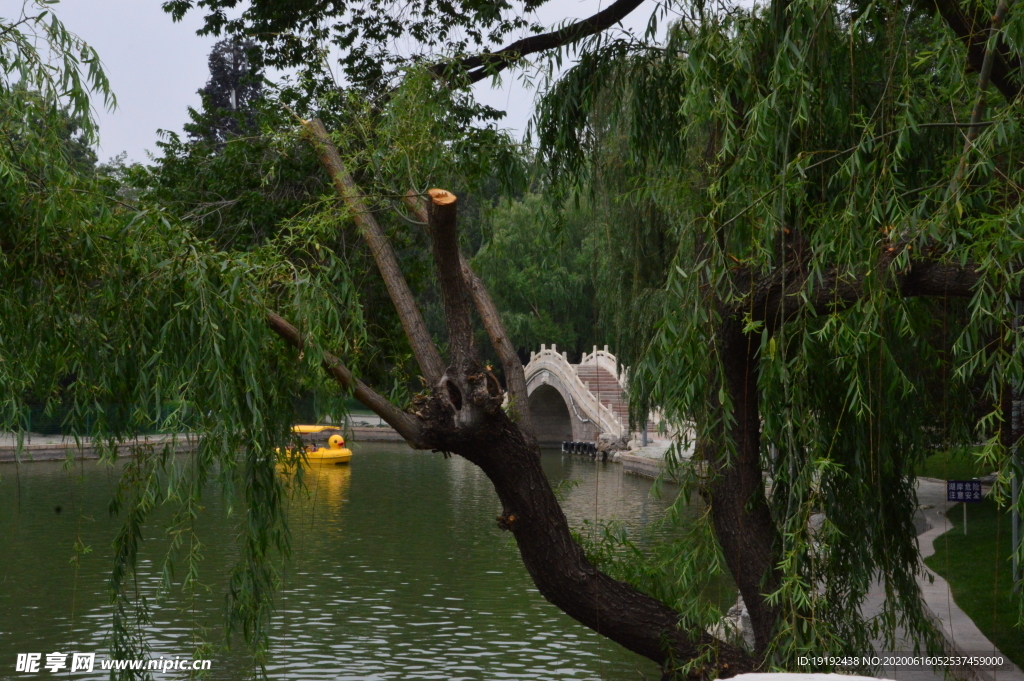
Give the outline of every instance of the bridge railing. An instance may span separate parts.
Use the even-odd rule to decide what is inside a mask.
[[[540,352],[531,352],[531,360],[525,369],[528,385],[535,380],[541,380],[542,372],[546,371],[562,383],[575,403],[569,406],[575,417],[583,420],[578,412],[581,411],[605,433],[618,437],[626,433],[626,429],[617,415],[600,401],[588,388],[579,377],[574,366],[568,362],[566,354],[557,352],[556,347],[547,348],[542,344]]]
[[[597,346],[593,346],[593,350],[591,354],[583,353],[579,366],[594,365],[607,371],[616,378],[623,391],[627,390],[628,380],[628,367],[620,366],[617,357],[608,351],[608,347],[606,344],[602,350],[599,350]]]

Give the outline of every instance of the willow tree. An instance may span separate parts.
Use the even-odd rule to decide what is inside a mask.
[[[753,651],[711,635],[691,591],[670,604],[600,571],[575,540],[543,471],[525,405],[523,371],[489,295],[459,252],[456,195],[433,186],[446,177],[436,164],[406,164],[390,175],[351,165],[347,130],[328,131],[313,117],[295,124],[317,153],[341,201],[313,218],[289,224],[261,247],[243,253],[223,252],[193,236],[160,207],[119,203],[78,176],[53,179],[42,172],[64,161],[10,147],[19,200],[5,204],[2,351],[6,397],[5,426],[16,424],[27,392],[71,404],[73,428],[107,399],[143,406],[173,394],[183,406],[167,419],[199,430],[199,450],[182,461],[165,452],[134,454],[117,505],[125,517],[113,582],[122,626],[133,603],[126,589],[145,522],[157,504],[176,502],[170,533],[193,582],[202,550],[190,528],[209,477],[219,474],[238,510],[240,557],[231,579],[233,621],[255,640],[265,637],[276,577],[271,556],[288,548],[276,465],[288,437],[292,396],[323,373],[385,419],[415,448],[462,455],[489,475],[504,509],[498,523],[510,531],[541,594],[581,623],[662,665],[667,675],[723,676],[767,666],[792,666],[797,651],[867,646],[870,627],[856,610],[873,578],[880,578],[889,595],[882,632],[891,636],[899,623],[927,639],[916,586],[911,463],[935,432],[923,394],[924,373],[949,369],[942,439],[990,436],[988,454],[1005,465],[1009,434],[997,408],[974,427],[953,417],[980,375],[991,407],[1021,371],[1005,301],[1020,294],[1015,105],[988,102],[988,85],[1014,86],[1016,17],[1002,3],[976,79],[963,75],[985,37],[951,4],[942,20],[912,6],[851,6],[808,0],[751,12],[699,13],[678,27],[667,47],[646,50],[634,43],[597,44],[554,92],[540,122],[552,167],[581,175],[600,159],[602,132],[629,133],[632,189],[677,221],[679,249],[662,327],[636,380],[674,419],[696,423],[698,457],[692,481],[709,502],[710,516],[681,561],[723,558],[750,608],[756,636]],[[338,228],[354,222],[377,264],[427,386],[409,405],[393,403],[359,378],[360,311],[347,268],[329,249]],[[414,184],[403,211],[426,230],[445,312],[447,358],[435,342],[366,195]],[[449,88],[511,64],[530,50],[557,47],[601,31],[637,3],[621,0],[588,20],[425,72],[442,80],[436,88],[416,86],[450,105]],[[398,148],[425,146],[443,163],[459,147],[441,135],[434,112],[400,90],[373,102]],[[324,38],[325,21],[287,3],[259,2],[234,27],[256,26],[285,59]],[[474,343],[472,304],[506,372],[508,399]],[[145,408],[91,425],[116,439],[152,417]],[[463,2],[469,16],[507,31],[491,3]],[[390,37],[386,10],[370,47],[353,51],[354,65]],[[55,333],[41,334],[40,308],[65,314]],[[231,0],[204,0],[216,27]],[[132,630],[115,627],[115,648],[136,644]],[[358,23],[336,38],[350,47],[366,23]],[[812,537],[808,516],[820,509],[825,521]],[[428,33],[439,26],[429,12],[418,30]]]
[[[65,123],[71,118],[93,142],[96,134],[91,105],[95,98],[114,104],[96,52],[52,15],[52,3],[27,3],[21,16],[0,19],[0,430],[25,435],[32,405],[62,418],[63,431],[75,437],[92,436],[107,463],[117,458],[117,445],[154,426],[178,433],[191,428],[202,434],[198,448],[187,460],[175,459],[172,448],[134,451],[124,464],[124,474],[112,507],[124,521],[116,540],[111,590],[115,612],[112,641],[114,657],[133,657],[144,641],[133,624],[145,620],[145,607],[132,588],[138,547],[154,509],[167,504],[172,510],[167,579],[171,563],[183,567],[185,588],[196,587],[203,548],[192,529],[210,480],[219,478],[236,513],[239,560],[231,574],[232,618],[260,649],[277,577],[270,556],[287,548],[281,485],[273,469],[292,422],[293,402],[306,372],[269,332],[264,321],[267,308],[308,320],[304,326],[328,341],[335,352],[350,352],[364,335],[347,270],[320,244],[330,239],[314,222],[298,230],[285,226],[274,242],[241,254],[221,251],[194,235],[164,206],[127,200],[99,174],[83,167]]]
[[[426,327],[388,241],[338,153],[335,140],[315,120],[299,125],[320,156],[342,200],[313,217],[288,224],[257,248],[231,253],[198,238],[165,207],[121,198],[99,177],[76,172],[71,155],[38,124],[66,102],[62,88],[45,86],[39,98],[23,98],[10,79],[2,82],[4,185],[0,302],[4,323],[0,340],[0,377],[4,391],[1,427],[23,433],[28,404],[34,400],[65,414],[63,426],[74,436],[91,435],[110,461],[117,445],[141,427],[190,428],[199,436],[197,450],[177,459],[170,448],[132,451],[112,509],[125,520],[115,542],[113,656],[136,657],[145,646],[146,603],[132,596],[139,545],[157,507],[170,506],[169,547],[164,574],[168,587],[176,564],[187,589],[197,587],[203,547],[193,528],[209,481],[215,477],[224,486],[238,531],[239,557],[230,579],[230,620],[256,647],[258,662],[264,650],[277,575],[272,558],[289,550],[283,505],[284,484],[275,468],[285,454],[296,391],[311,385],[322,388],[319,369],[390,423],[416,448],[461,454],[488,473],[505,509],[500,521],[517,539],[526,565],[544,596],[580,621],[656,661],[703,659],[707,674],[754,668],[749,654],[704,632],[679,628],[679,614],[662,602],[598,571],[577,544],[540,465],[540,450],[530,431],[522,368],[483,285],[466,265],[458,249],[455,195],[431,189],[426,209],[413,193],[408,210],[428,229],[448,330],[448,359],[444,359]],[[353,221],[365,238],[408,336],[428,388],[409,405],[391,403],[358,377],[363,328],[348,269],[331,248],[339,229]],[[504,390],[489,369],[478,360],[467,302],[471,296],[506,372],[514,420],[503,410]],[[430,139],[438,120],[428,115],[423,129],[392,125],[392,141],[425,142],[447,159],[460,148],[447,139]],[[17,21],[4,23],[5,75],[34,54]],[[80,72],[75,54],[94,55],[71,36],[72,50],[55,43],[57,53],[72,54],[65,68],[72,81]],[[400,92],[388,99],[386,112],[423,109]],[[87,107],[86,85],[75,82],[71,94]],[[170,400],[176,405],[168,414],[153,407]],[[53,73],[37,60],[40,74]]]
[[[665,46],[612,41],[597,42],[544,99],[537,120],[542,156],[566,188],[610,196],[621,205],[653,205],[672,218],[679,245],[666,287],[661,320],[631,385],[648,403],[658,404],[675,423],[694,426],[694,458],[681,471],[712,508],[706,523],[751,613],[757,658],[791,667],[799,650],[867,650],[877,634],[890,646],[898,625],[923,644],[932,639],[916,580],[920,573],[914,526],[914,464],[939,447],[986,443],[977,455],[1001,472],[995,493],[1005,502],[1014,464],[1011,454],[1022,433],[1012,419],[1013,387],[1021,385],[1024,350],[1015,329],[1015,304],[1022,296],[1020,54],[1024,7],[1010,2],[833,3],[826,0],[779,0],[752,11],[713,12],[698,5],[672,29]],[[886,596],[879,618],[860,615],[867,592],[877,579]]]

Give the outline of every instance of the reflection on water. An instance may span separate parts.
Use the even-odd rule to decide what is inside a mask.
[[[403,446],[357,444],[351,465],[315,464],[305,470],[306,491],[293,495],[288,504],[293,557],[280,568],[283,584],[276,602],[269,673],[272,679],[657,679],[655,666],[575,623],[536,593],[510,536],[495,526],[501,508],[490,484],[479,469],[460,458],[414,452]],[[108,578],[113,535],[119,524],[106,513],[118,473],[90,462],[70,473],[53,464],[40,463],[0,469],[0,678],[12,678],[16,652],[94,652],[105,658],[109,649]],[[219,492],[212,488],[196,532],[204,543],[202,580],[210,589],[189,595],[176,591],[157,602],[148,636],[153,656],[192,656],[194,634],[205,627],[208,640],[219,640],[227,570],[234,558],[233,542],[242,518],[227,515]],[[613,517],[636,531],[660,514],[669,500],[650,497],[651,481],[621,475],[621,467],[549,453],[542,462],[551,481],[580,480],[563,491],[565,512],[573,524]],[[139,594],[155,600],[166,537],[155,527],[146,535],[140,559]],[[240,645],[213,655],[213,679],[245,679],[253,672]],[[76,539],[93,549],[75,566],[69,562]],[[103,679],[98,673],[73,675],[77,679]],[[184,678],[182,672],[169,672],[157,678]]]
[[[304,494],[308,500],[311,517],[318,511],[330,515],[336,514],[346,501],[351,480],[351,467],[348,463],[340,464],[329,461],[312,461],[302,467],[301,482],[304,489],[297,484],[299,477],[294,470],[282,467],[279,469],[286,481],[287,488],[297,494]]]
[[[661,517],[663,511],[672,502],[676,490],[674,486],[663,487],[658,494],[652,494],[652,481],[631,475],[622,475],[621,465],[608,462],[596,462],[583,457],[550,453],[543,458],[544,469],[552,483],[558,486],[561,493],[562,506],[570,522],[578,528],[585,520],[592,524],[602,521],[613,520],[635,533],[645,527],[652,521]]]

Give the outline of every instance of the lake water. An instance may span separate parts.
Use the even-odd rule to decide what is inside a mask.
[[[268,673],[274,679],[584,679],[633,680],[659,678],[656,666],[583,627],[544,600],[534,588],[510,536],[496,527],[500,504],[487,478],[462,458],[416,452],[404,446],[355,443],[352,465],[317,467],[308,482],[310,493],[291,498],[289,509],[293,554],[282,567],[283,585],[277,596]],[[107,584],[111,562],[111,542],[121,522],[106,512],[118,478],[118,469],[87,461],[68,472],[59,463],[0,465],[0,678],[41,678],[106,679],[109,672],[81,673],[15,674],[16,654],[64,652],[95,652],[98,660],[109,655],[110,612]],[[166,538],[158,525],[149,529],[140,559],[139,594],[152,602],[153,623],[146,628],[151,658],[192,658],[197,635],[215,643],[221,642],[227,571],[234,557],[235,519],[227,517],[220,496],[213,489],[197,531],[204,544],[201,580],[208,588],[192,598],[178,590],[158,600],[159,570]],[[584,520],[617,519],[636,532],[661,515],[669,500],[650,495],[651,481],[622,474],[620,466],[546,452],[542,463],[553,484],[577,479],[578,485],[563,487],[564,507],[572,525],[582,528]],[[211,679],[251,679],[254,667],[239,643],[211,654]],[[73,565],[77,540],[92,550]],[[155,674],[156,679],[188,678],[184,671]]]

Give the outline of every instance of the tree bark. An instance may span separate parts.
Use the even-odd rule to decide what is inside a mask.
[[[385,234],[364,203],[362,196],[345,167],[336,148],[319,118],[304,122],[304,128],[316,148],[322,163],[330,175],[338,193],[352,211],[353,217],[374,258],[424,377],[429,385],[436,384],[444,372],[445,365],[427,328],[425,322],[398,264],[397,258]]]
[[[432,189],[427,192],[430,199],[428,211],[429,233],[433,249],[433,255],[442,294],[453,364],[460,366],[465,362],[476,358],[476,353],[464,282],[461,272],[461,255],[458,244],[457,227],[457,196],[442,189]]]
[[[514,347],[509,339],[497,307],[480,277],[473,270],[459,250],[459,267],[482,322],[500,362],[504,373],[509,400],[508,410],[513,420],[528,437],[534,438],[536,433],[528,403],[528,394],[523,365]],[[417,194],[410,190],[405,197],[405,202],[417,220],[429,228],[429,218]]]
[[[765,495],[760,458],[760,427],[758,381],[758,351],[761,338],[743,333],[741,316],[735,315],[726,319],[719,329],[717,342],[723,374],[720,381],[732,404],[732,413],[725,413],[718,404],[717,416],[722,419],[720,433],[728,431],[735,450],[731,451],[722,444],[728,440],[723,436],[701,448],[708,464],[710,476],[707,496],[709,501],[716,534],[728,567],[742,595],[750,615],[755,637],[755,649],[759,655],[764,652],[771,640],[778,615],[777,609],[767,603],[765,595],[778,587],[777,552],[781,544]]]
[[[441,290],[449,336],[451,362],[435,392],[442,401],[443,411],[452,411],[455,433],[470,433],[479,428],[491,417],[501,412],[502,391],[496,377],[480,366],[477,357],[465,286],[460,270],[460,256],[457,231],[457,199],[454,194],[440,189],[432,189],[427,192],[431,199],[428,210],[428,222],[435,265]],[[440,448],[448,452],[449,439],[442,436],[439,440]]]
[[[573,43],[606,30],[620,21],[642,4],[643,0],[617,0],[609,6],[588,18],[576,22],[557,30],[524,38],[511,44],[495,53],[470,57],[455,63],[444,63],[436,65],[433,70],[438,76],[446,78],[454,72],[456,67],[466,72],[467,84],[472,84],[503,70],[511,64],[528,55],[543,51],[554,49]]]
[[[718,643],[705,632],[692,639],[679,629],[679,615],[667,606],[600,572],[586,557],[581,547],[573,540],[567,520],[540,465],[540,448],[500,410],[501,393],[492,389],[475,356],[457,242],[455,197],[442,190],[429,190],[428,224],[449,327],[453,360],[442,381],[447,390],[436,390],[425,402],[423,411],[434,416],[427,428],[428,440],[435,448],[456,453],[480,467],[491,480],[502,503],[503,513],[498,519],[499,526],[514,533],[524,564],[542,595],[573,618],[622,645],[667,667],[671,660],[690,661],[701,654],[701,647]],[[720,643],[716,669],[726,675],[753,668],[753,661],[743,652]]]

